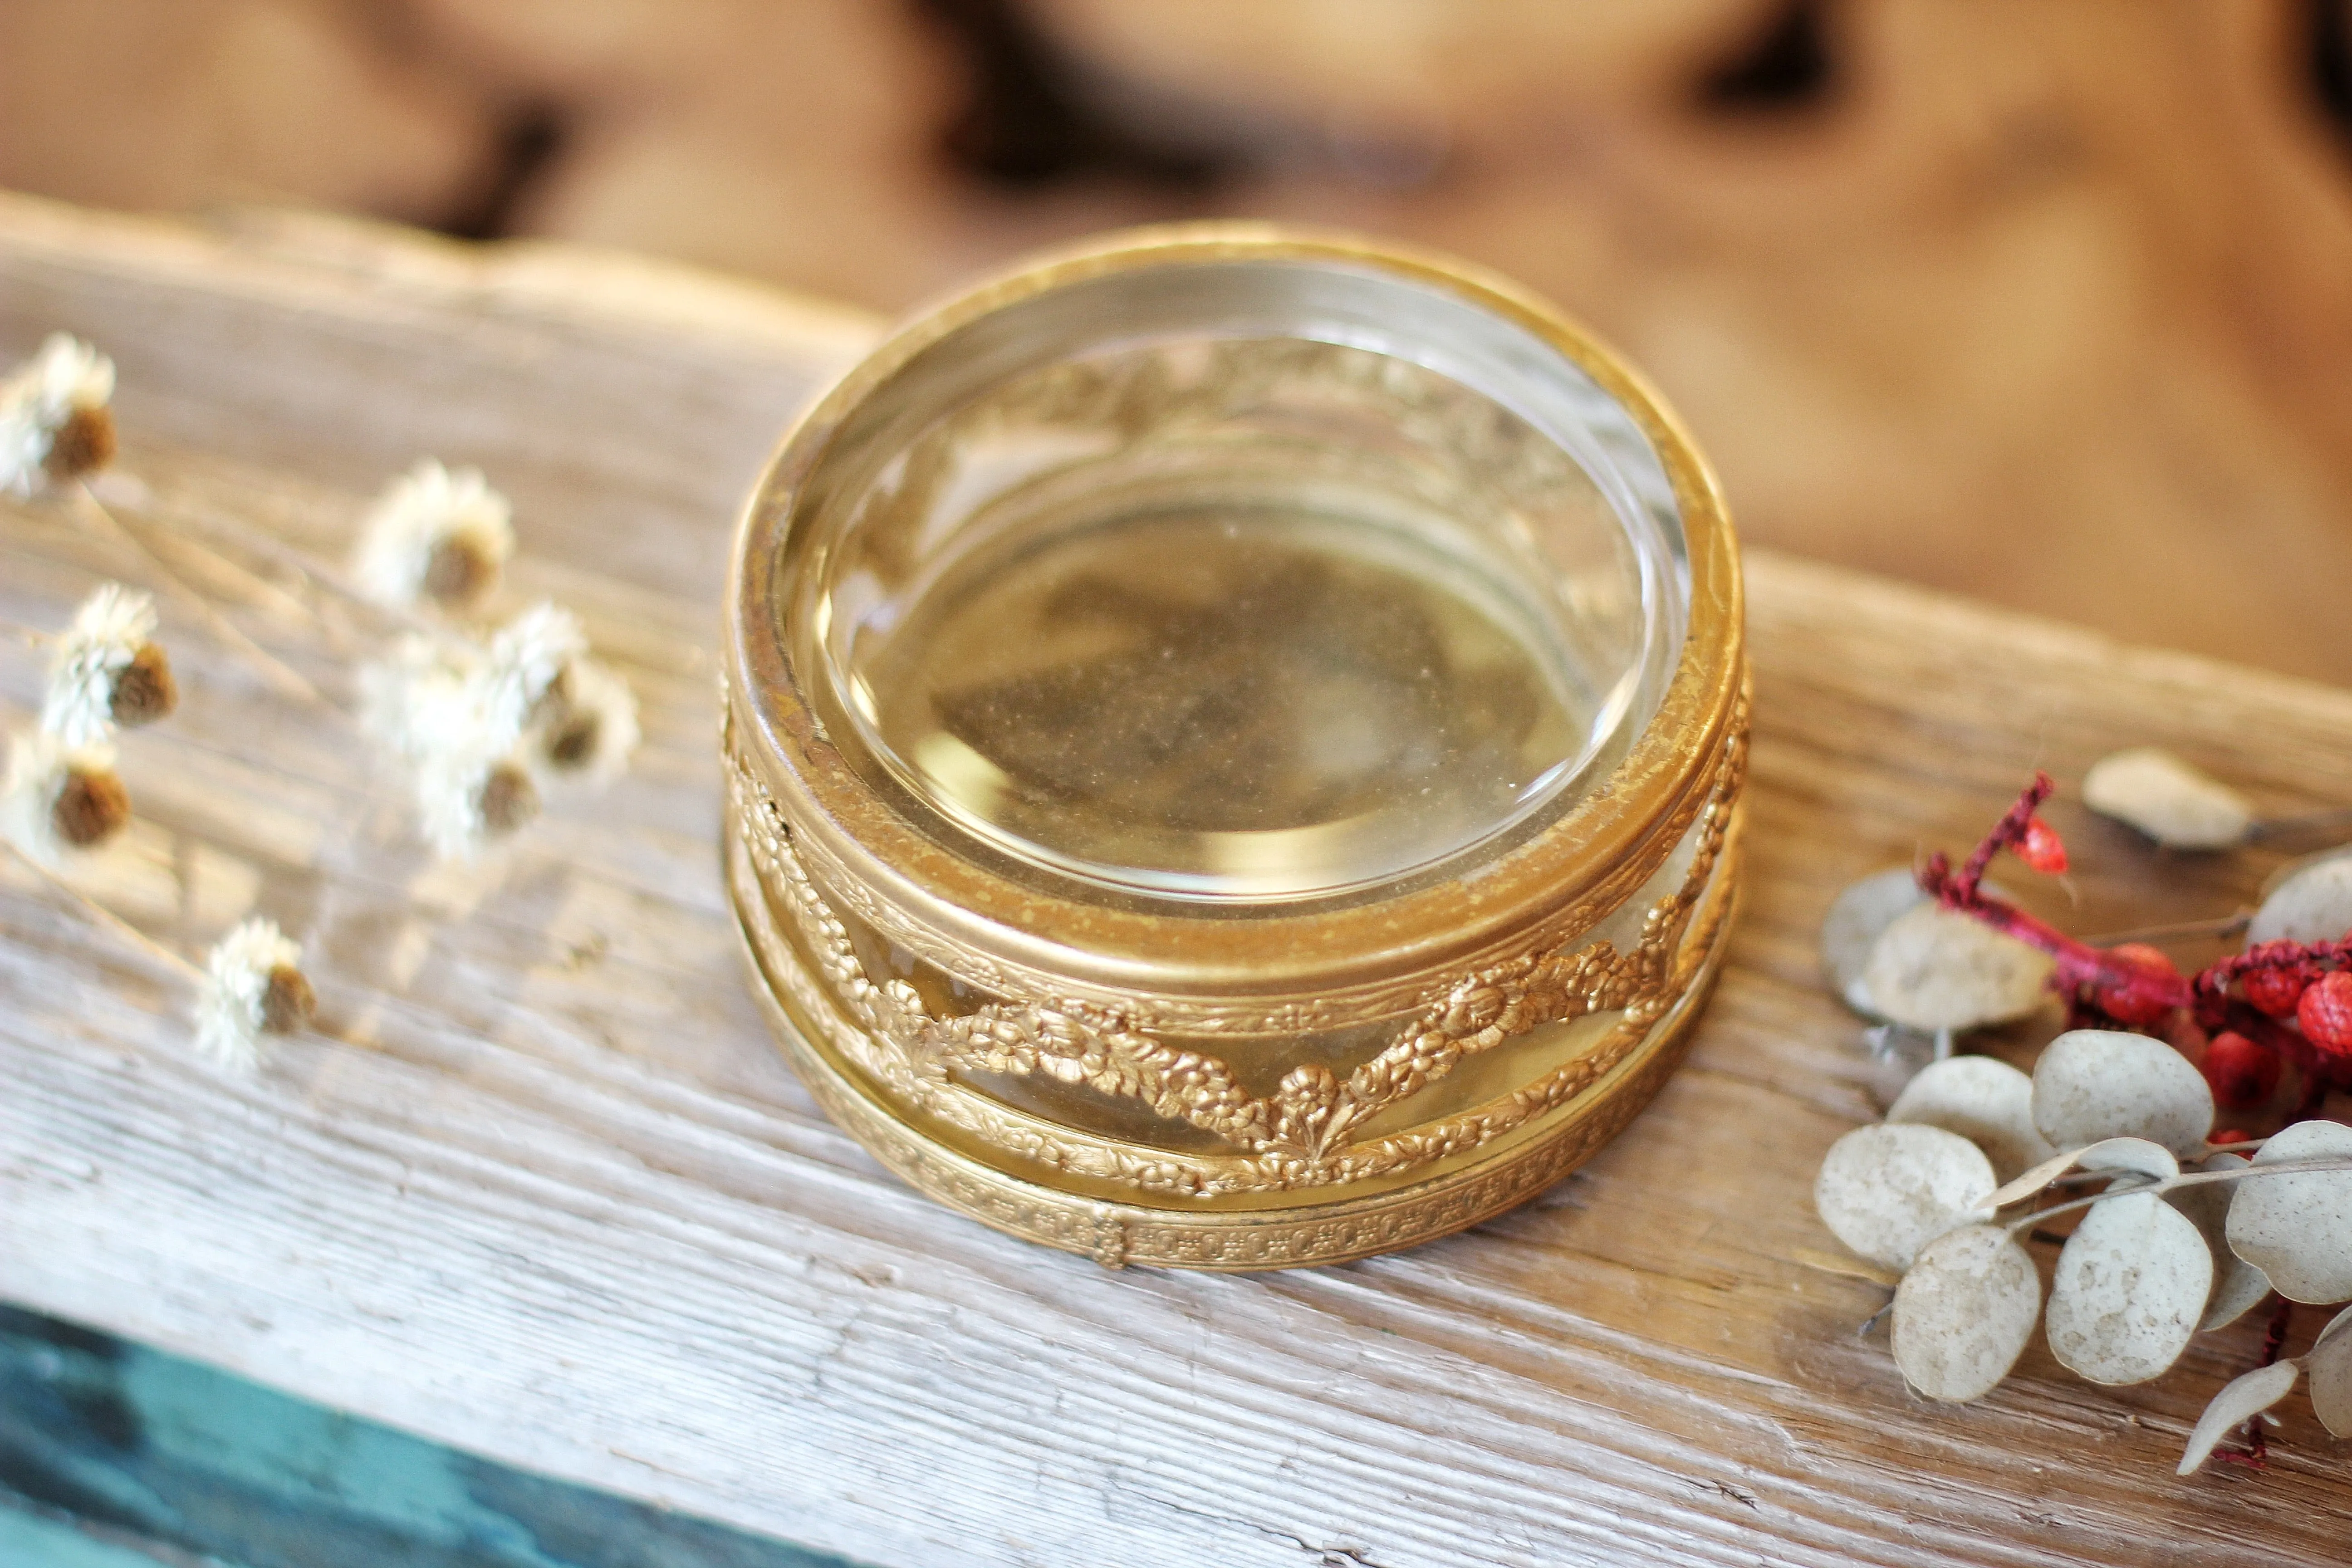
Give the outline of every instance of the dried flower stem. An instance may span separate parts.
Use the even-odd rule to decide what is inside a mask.
[[[240,547],[249,549],[300,578],[305,584],[411,631],[439,639],[446,635],[444,629],[407,606],[384,604],[363,594],[345,574],[311,553],[244,521],[205,508],[194,510],[203,526],[234,533]],[[159,527],[171,527],[170,521],[151,509],[146,516]],[[313,607],[300,605],[314,620],[325,624]]]
[[[311,682],[268,652],[219,612],[203,595],[184,582],[155,552],[111,513],[82,482],[71,486],[71,492],[87,515],[141,557],[160,581],[195,612],[214,634],[251,658],[271,680],[289,694],[331,710],[335,705]]]
[[[2162,1180],[2120,1180],[2104,1192],[2076,1198],[2032,1213],[2010,1223],[2009,1233],[2015,1236],[2042,1221],[2127,1193],[2162,1194],[2183,1187],[2220,1182],[2233,1182],[2276,1175],[2320,1173],[2352,1173],[2352,1157],[2330,1157],[2292,1161],[2280,1161],[2268,1164],[2251,1164],[2215,1172],[2188,1172]]]
[[[4,847],[21,864],[32,870],[54,894],[72,903],[83,915],[193,983],[201,984],[206,973],[200,965],[152,939],[75,887],[7,839],[0,838],[0,847]]]

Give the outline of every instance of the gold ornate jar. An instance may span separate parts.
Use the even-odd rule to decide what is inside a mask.
[[[1716,968],[1733,902],[1747,721],[1741,601],[1734,534],[1714,479],[1671,413],[1617,358],[1540,301],[1463,264],[1339,237],[1223,223],[1134,232],[1041,259],[927,313],[877,348],[790,432],[747,507],[733,567],[725,662],[729,877],[761,994],[788,1055],[832,1116],[905,1180],[992,1226],[1106,1261],[1246,1269],[1335,1261],[1422,1242],[1491,1215],[1558,1179],[1623,1127],[1669,1074]]]

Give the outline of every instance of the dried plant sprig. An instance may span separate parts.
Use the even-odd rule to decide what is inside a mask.
[[[54,641],[40,725],[68,746],[89,745],[107,739],[117,727],[136,727],[166,717],[177,704],[177,690],[167,653],[153,638],[158,620],[151,596],[107,582],[80,605],[68,630]]]
[[[367,727],[414,767],[418,811],[426,837],[442,856],[467,858],[534,818],[541,805],[538,774],[608,777],[625,765],[638,739],[635,700],[625,681],[588,656],[586,639],[576,616],[543,603],[521,614],[482,644],[457,636],[404,637],[389,658],[362,672]]]
[[[2093,948],[1982,889],[1983,877],[1993,858],[2005,848],[2016,851],[2037,869],[2063,870],[2063,843],[2035,813],[2056,786],[2047,773],[2040,772],[1956,873],[1942,852],[1932,855],[1918,872],[1919,886],[1944,907],[1969,916],[2049,955],[2055,962],[2054,985],[2118,1022],[2150,1023],[2192,1001],[2189,986],[2168,957],[2155,949],[2134,943],[2110,949]]]
[[[155,579],[202,620],[214,636],[247,658],[273,683],[287,694],[318,706],[331,708],[335,706],[312,682],[266,649],[226,616],[206,596],[183,580],[155,551],[122,522],[83,484],[75,484],[69,492],[85,518],[138,556]]]
[[[115,770],[114,748],[105,743],[71,747],[47,731],[33,730],[12,733],[5,781],[0,779],[0,836],[42,866],[55,866],[73,852],[96,848],[122,829],[131,817],[129,795]]]
[[[226,1071],[250,1072],[261,1064],[264,1035],[286,1036],[307,1029],[316,1011],[315,992],[300,968],[301,950],[269,920],[254,917],[234,927],[208,953],[195,1007],[194,1046],[200,1057]]]
[[[402,608],[425,600],[449,609],[463,609],[478,602],[494,587],[514,548],[510,503],[475,468],[450,468],[426,457],[386,488],[367,514],[353,561],[353,576],[362,592],[380,605]]]
[[[105,466],[115,455],[116,437],[110,407],[115,381],[113,362],[88,343],[63,332],[50,334],[34,356],[0,381],[0,489],[27,498],[49,483],[75,480]]]

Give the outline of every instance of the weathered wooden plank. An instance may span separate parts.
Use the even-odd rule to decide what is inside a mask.
[[[507,853],[466,871],[430,868],[346,723],[292,709],[165,606],[190,695],[182,715],[125,745],[143,854],[88,873],[159,937],[194,948],[252,903],[313,944],[327,1028],[244,1084],[190,1063],[173,984],[6,875],[0,900],[0,1292],[497,1458],[876,1563],[2334,1563],[2350,1511],[2336,1447],[2295,1406],[2265,1475],[2170,1476],[2180,1436],[2212,1389],[2252,1360],[2256,1328],[2220,1336],[2158,1384],[2116,1392],[2083,1386],[2039,1351],[1983,1405],[1939,1411],[1906,1395],[1883,1346],[1853,1333],[1885,1291],[1848,1272],[1809,1206],[1821,1150],[1872,1107],[1859,1034],[1814,979],[1812,926],[1846,877],[1976,833],[2036,762],[2066,777],[2124,740],[2175,743],[2283,806],[2339,800],[2352,694],[2158,653],[1759,552],[1750,563],[1759,698],[1748,912],[1690,1065],[1616,1146],[1537,1204],[1442,1245],[1343,1268],[1256,1279],[1122,1272],[1009,1242],[912,1196],[824,1123],[771,1050],[742,986],[717,874],[709,653],[730,510],[790,408],[871,330],[858,319],[642,269],[624,288],[591,261],[448,251],[392,235],[300,226],[189,234],[0,202],[0,352],[58,325],[99,338],[122,360],[127,471],[183,511],[248,518],[314,550],[340,552],[368,489],[422,449],[485,465],[518,500],[517,592],[562,595],[646,698],[646,751],[609,795],[561,801]],[[2167,861],[2061,807],[2077,846],[2079,907],[2045,906],[2080,930],[2227,908],[2274,858]],[[0,616],[52,622],[111,558],[54,510],[0,509]],[[240,626],[332,691],[349,685],[326,630],[260,597],[234,608]],[[21,718],[37,689],[31,659],[0,658],[0,704]]]

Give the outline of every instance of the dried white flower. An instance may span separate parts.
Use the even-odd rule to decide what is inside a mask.
[[[114,770],[114,750],[109,745],[69,746],[47,730],[12,733],[5,780],[0,783],[0,836],[43,865],[56,866],[69,850],[93,847],[116,833],[130,818],[129,798]]]
[[[292,1034],[308,1026],[315,1007],[315,996],[300,968],[300,949],[270,921],[256,918],[239,923],[210,952],[196,1006],[194,1045],[200,1056],[223,1069],[248,1073],[260,1064],[262,1033]]]
[[[361,668],[363,726],[392,750],[413,760],[445,754],[493,755],[512,743],[491,734],[490,718],[484,707],[485,688],[478,678],[483,662],[482,650],[471,643],[409,635],[396,642],[389,658]]]
[[[436,459],[425,458],[384,489],[366,517],[355,556],[354,573],[361,589],[382,604],[406,606],[422,597],[456,607],[473,603],[490,588],[514,547],[509,502],[473,467],[449,470]]]
[[[589,647],[576,615],[544,601],[520,615],[492,636],[477,678],[482,684],[480,699],[486,721],[511,741],[520,739],[527,728],[542,716],[541,707],[568,667],[585,658]]]
[[[559,773],[607,780],[624,768],[640,739],[635,696],[626,681],[600,663],[582,657],[566,665],[551,689],[530,731],[532,755],[540,763]]]
[[[470,858],[488,841],[512,832],[536,815],[541,801],[532,769],[607,777],[624,765],[639,739],[635,698],[625,680],[587,658],[587,643],[574,615],[544,603],[520,616],[484,645],[410,637],[395,646],[392,658],[361,672],[367,727],[414,765],[417,804],[425,835],[441,855]]]
[[[472,859],[490,841],[512,834],[537,815],[541,801],[527,768],[510,757],[488,757],[446,752],[425,757],[416,773],[416,796],[423,830],[437,854],[447,858]]]
[[[42,727],[68,746],[88,745],[106,739],[119,724],[141,724],[166,715],[176,701],[176,693],[167,660],[152,637],[158,621],[151,596],[108,582],[86,599],[54,649],[41,721]]]
[[[53,333],[34,356],[0,382],[0,489],[28,497],[52,478],[70,479],[101,467],[113,456],[114,432],[110,407],[115,375],[111,361],[87,343],[64,333]]]

